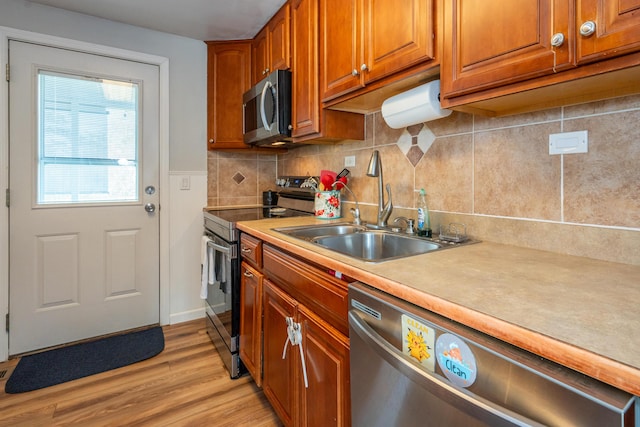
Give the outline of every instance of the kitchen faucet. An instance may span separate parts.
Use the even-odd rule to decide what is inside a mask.
[[[350,210],[354,218],[354,223],[357,225],[362,225],[362,221],[360,217],[360,212],[358,200],[353,192],[344,182],[340,181],[336,181],[332,184],[331,188],[336,189],[337,184],[342,184],[343,187],[352,195],[356,205],[356,209],[352,208]]]
[[[383,177],[382,165],[379,152],[378,150],[374,150],[369,163],[367,171],[367,176],[374,177],[378,177],[378,204],[377,227],[382,228],[387,226],[387,222],[393,210],[391,190],[389,183],[386,186],[388,197],[388,202],[385,204],[383,189],[384,186]]]

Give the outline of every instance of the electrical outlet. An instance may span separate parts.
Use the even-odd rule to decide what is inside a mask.
[[[355,167],[356,163],[356,161],[355,156],[345,156],[344,161],[344,166],[347,167]]]
[[[588,131],[567,132],[554,134],[549,134],[549,155],[561,154],[588,153]]]

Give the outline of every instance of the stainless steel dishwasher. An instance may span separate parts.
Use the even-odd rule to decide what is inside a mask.
[[[352,422],[354,427],[427,426],[447,427],[502,426],[615,426],[640,427],[640,405],[637,397],[505,343],[358,282],[349,286],[349,316],[351,351],[351,388]]]

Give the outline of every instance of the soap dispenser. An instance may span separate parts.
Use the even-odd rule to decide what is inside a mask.
[[[426,191],[422,188],[419,192],[419,197],[417,206],[418,214],[417,213],[418,219],[418,236],[430,237],[432,236],[432,232],[430,224],[429,212],[426,199]]]

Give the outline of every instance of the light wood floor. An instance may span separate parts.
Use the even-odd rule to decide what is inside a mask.
[[[204,319],[164,327],[165,350],[156,357],[122,368],[43,389],[19,394],[5,394],[4,386],[19,359],[0,363],[0,372],[7,371],[0,381],[0,426],[64,426],[68,425],[101,426],[238,426],[249,425],[253,427],[280,426],[279,422],[262,392],[248,375],[236,380],[231,380],[215,348],[207,336]]]

